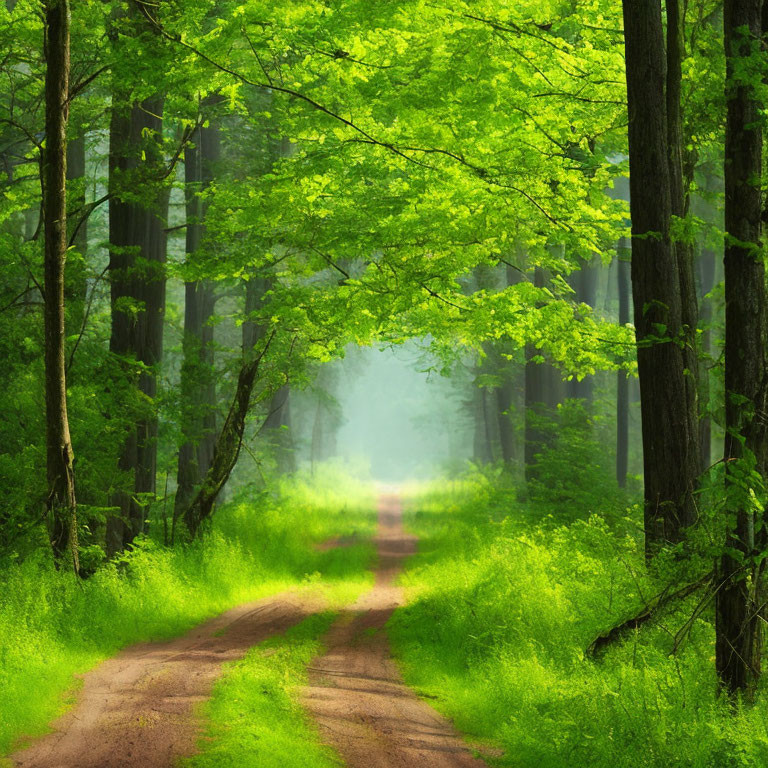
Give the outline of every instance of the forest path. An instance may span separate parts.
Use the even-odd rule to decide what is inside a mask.
[[[208,698],[214,683],[222,671],[222,664],[243,657],[250,648],[271,636],[283,632],[323,607],[317,598],[293,593],[286,593],[237,607],[197,627],[186,635],[168,642],[131,646],[87,674],[75,707],[54,723],[54,731],[26,749],[11,756],[12,762],[20,768],[170,768],[179,756],[194,753],[201,726],[193,712],[194,705]]]
[[[201,725],[194,712],[194,705],[207,699],[224,663],[242,658],[252,646],[291,627],[324,607],[320,598],[291,592],[236,607],[172,641],[131,646],[87,674],[76,705],[56,722],[51,733],[10,757],[16,768],[171,768],[179,757],[195,753]],[[384,494],[379,500],[377,546],[378,562],[374,587],[343,612],[325,639],[327,653],[313,663],[302,701],[319,725],[322,737],[337,750],[350,768],[481,768],[485,764],[473,756],[448,722],[424,703],[405,685],[391,656],[384,626],[394,610],[403,603],[403,592],[395,583],[404,558],[415,551],[416,539],[403,531],[401,502],[396,495]]]
[[[383,494],[379,501],[379,530],[375,541],[379,560],[374,587],[349,608],[325,638],[327,653],[312,664],[309,685],[303,696],[303,703],[318,723],[323,739],[337,750],[349,768],[480,768],[486,764],[473,756],[448,721],[419,699],[403,682],[398,668],[391,657],[385,625],[394,610],[404,603],[403,591],[395,583],[405,557],[416,551],[416,539],[403,531],[401,499],[395,494]]]

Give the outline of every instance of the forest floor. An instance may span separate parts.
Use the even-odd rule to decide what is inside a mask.
[[[207,700],[226,663],[243,658],[252,647],[297,625],[327,608],[316,595],[291,592],[234,608],[173,641],[130,647],[86,675],[76,705],[53,725],[53,732],[10,758],[20,768],[170,768],[179,758],[196,753],[202,729],[197,705]],[[309,683],[302,693],[301,702],[317,723],[321,736],[351,768],[374,768],[386,766],[436,768],[478,768],[485,764],[473,756],[448,722],[420,699],[403,682],[398,668],[392,659],[384,626],[393,612],[405,602],[402,590],[396,583],[404,558],[416,551],[416,539],[403,531],[401,502],[395,494],[383,494],[378,503],[378,530],[375,541],[378,558],[374,587],[341,613],[322,643],[327,650],[309,666]]]

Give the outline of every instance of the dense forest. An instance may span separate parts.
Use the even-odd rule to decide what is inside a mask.
[[[0,17],[0,765],[46,768],[310,766],[768,768],[768,694],[762,673],[768,598],[768,302],[763,231],[768,221],[768,0],[197,0],[3,0]]]

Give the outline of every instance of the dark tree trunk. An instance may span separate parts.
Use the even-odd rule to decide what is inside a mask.
[[[253,391],[255,387],[261,362],[270,345],[271,336],[261,346],[260,351],[254,356],[253,351],[248,357],[241,368],[234,397],[225,422],[216,441],[212,463],[197,493],[184,515],[186,526],[192,538],[196,537],[201,527],[211,517],[217,497],[224,486],[237,462],[242,445],[246,419],[251,403]]]
[[[505,370],[501,372],[503,379],[501,384],[496,390],[496,408],[498,423],[499,442],[501,457],[505,465],[509,465],[515,460],[515,450],[514,431],[510,412],[513,406],[515,391],[511,371]],[[509,362],[506,367],[509,368]]]
[[[625,371],[618,371],[617,376],[617,412],[616,465],[616,474],[619,487],[625,488],[627,483],[629,444],[629,377]],[[630,310],[631,292],[630,269],[631,252],[628,241],[623,238],[619,245],[617,263],[617,272],[619,315],[619,325],[628,325],[631,321]]]
[[[316,464],[334,457],[338,455],[337,436],[340,422],[335,395],[337,387],[337,382],[332,368],[325,366],[320,366],[315,380],[314,391],[316,399],[316,406],[311,437],[310,458],[313,473]]]
[[[597,283],[600,269],[596,263],[580,260],[580,269],[570,276],[569,282],[575,293],[575,300],[594,309],[597,303]],[[588,375],[581,380],[573,379],[567,383],[566,391],[569,398],[583,400],[586,407],[591,408],[594,398],[594,376]]]
[[[725,300],[726,304],[725,359],[726,423],[725,447],[727,512],[737,521],[728,532],[727,548],[720,561],[719,582],[723,583],[716,597],[716,666],[724,690],[752,698],[761,672],[763,592],[763,563],[756,564],[756,557],[766,546],[766,529],[743,487],[753,482],[744,474],[751,466],[764,477],[768,457],[766,407],[766,344],[768,340],[768,313],[765,288],[764,254],[761,238],[762,108],[756,88],[742,74],[751,70],[747,60],[760,55],[762,0],[725,0],[724,25],[727,68],[726,92],[727,110],[725,153]]]
[[[216,436],[215,429],[216,388],[213,366],[213,326],[209,323],[215,308],[214,288],[210,281],[194,281],[185,284],[185,312],[182,367],[180,384],[182,408],[181,413],[181,429],[183,441],[179,449],[175,511],[176,518],[187,509],[199,484],[211,465]],[[186,253],[188,259],[193,259],[200,248],[205,234],[206,205],[200,195],[213,181],[215,166],[220,158],[220,135],[217,127],[199,128],[193,138],[194,144],[185,150],[185,174],[187,201]]]
[[[47,467],[47,503],[53,552],[59,563],[69,552],[75,571],[79,571],[75,488],[74,481],[73,454],[68,421],[65,357],[65,318],[64,291],[67,244],[66,166],[70,60],[70,12],[68,0],[47,0],[44,7],[46,72],[45,79],[45,144],[43,170],[44,277],[45,383]]]
[[[264,328],[253,316],[270,285],[270,280],[263,278],[253,278],[245,282],[245,320],[242,326],[243,359],[234,395],[224,424],[216,439],[211,462],[199,488],[186,509],[176,511],[177,516],[183,517],[187,529],[192,539],[197,536],[202,525],[212,517],[216,501],[238,460],[244,435],[246,418],[248,414],[262,359],[269,349],[272,336],[264,340]]]
[[[666,0],[667,28],[667,77],[666,81],[667,133],[670,174],[671,213],[674,218],[681,221],[687,218],[690,206],[690,183],[696,160],[692,157],[684,158],[683,148],[684,144],[682,113],[682,63],[685,57],[684,14],[684,4],[679,0]],[[688,420],[700,433],[698,388],[699,380],[699,351],[697,338],[698,318],[698,305],[693,245],[678,238],[673,240],[672,247],[678,267],[680,286],[682,331]],[[699,442],[696,448],[698,453],[697,474],[701,471],[701,451]]]
[[[157,419],[153,403],[157,393],[157,368],[161,360],[165,293],[166,234],[164,230],[168,199],[168,189],[157,190],[156,186],[163,160],[159,142],[162,132],[163,99],[151,99],[126,110],[118,103],[113,108],[110,136],[110,258],[109,270],[111,287],[112,322],[110,350],[122,364],[128,377],[139,393],[142,404],[136,411],[137,419],[127,430],[119,462],[119,468],[133,477],[132,490],[125,489],[115,494],[111,505],[118,507],[119,513],[107,522],[107,546],[110,553],[117,552],[145,530],[146,498],[155,493],[157,443]],[[136,185],[146,184],[146,198],[143,206],[132,201]]]
[[[246,318],[242,325],[242,340],[243,354],[246,359],[252,355],[254,348],[263,335],[263,327],[253,319],[253,313],[257,311],[264,295],[270,287],[270,280],[260,277],[255,277],[245,281],[245,314]]]
[[[536,457],[547,445],[549,438],[548,431],[542,428],[541,421],[554,413],[554,410],[563,398],[563,383],[558,371],[547,362],[537,362],[533,359],[541,355],[541,351],[531,344],[527,344],[525,350],[525,443],[524,456],[526,481],[536,477]],[[545,283],[544,269],[536,267],[534,277],[534,284],[538,287],[543,287]]]
[[[545,389],[545,370],[543,364],[531,361],[539,353],[536,348],[528,344],[525,351],[526,364],[525,369],[525,446],[524,455],[526,480],[534,479],[535,471],[536,455],[542,451],[546,440],[546,434],[535,421],[541,416],[542,406],[542,394]]]
[[[324,427],[323,409],[321,400],[318,400],[315,410],[315,417],[313,422],[310,451],[310,459],[311,473],[314,475],[316,464],[322,461],[324,457],[324,452],[323,447],[325,442],[324,435],[325,430]]]
[[[666,60],[660,0],[623,0],[624,14],[629,120],[630,177],[632,228],[632,282],[635,324],[637,336],[644,458],[646,552],[651,555],[661,543],[679,541],[683,528],[695,520],[694,492],[700,464],[698,456],[698,417],[692,422],[690,388],[696,381],[686,372],[689,355],[683,347],[687,336],[684,326],[679,267],[670,237],[672,205],[665,94]]]
[[[516,438],[512,415],[515,409],[515,401],[520,388],[519,366],[516,362],[504,358],[500,353],[498,366],[501,383],[496,391],[499,444],[502,459],[505,465],[509,467],[517,459],[517,451]],[[521,279],[521,273],[508,265],[505,276],[505,287],[516,285]]]
[[[269,409],[261,431],[273,450],[278,472],[282,474],[293,472],[296,468],[293,443],[291,432],[290,387],[287,383],[277,391],[270,401]]]
[[[710,467],[712,460],[712,424],[709,412],[711,392],[709,369],[709,362],[713,351],[711,326],[713,319],[712,299],[707,297],[714,287],[716,266],[715,259],[715,253],[712,249],[704,247],[699,253],[698,260],[698,276],[700,299],[699,322],[703,330],[700,337],[700,349],[703,360],[699,367],[699,400],[703,407],[707,409],[700,417],[699,430],[699,439],[701,459],[701,472],[705,471]]]

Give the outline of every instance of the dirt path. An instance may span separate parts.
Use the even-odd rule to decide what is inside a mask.
[[[473,757],[448,722],[423,702],[403,683],[398,669],[392,660],[384,627],[391,614],[403,601],[402,591],[394,583],[404,557],[415,551],[415,540],[403,532],[400,501],[396,495],[383,495],[379,503],[379,531],[376,541],[379,558],[375,586],[352,606],[349,614],[334,626],[326,641],[328,652],[314,662],[310,674],[310,684],[304,695],[304,703],[319,724],[324,739],[338,751],[350,768],[482,768],[486,763]]]
[[[208,697],[223,663],[240,658],[254,645],[274,634],[282,632],[322,607],[316,599],[286,594],[238,607],[196,628],[186,636],[164,643],[135,645],[102,664],[86,676],[77,705],[54,724],[54,731],[27,749],[12,756],[13,763],[21,768],[170,768],[177,757],[194,752],[200,726],[193,715],[193,706]]]
[[[192,710],[195,704],[207,699],[224,663],[241,658],[249,649],[269,637],[282,632],[323,607],[316,598],[290,593],[240,606],[194,629],[186,636],[167,642],[132,646],[87,674],[76,706],[55,723],[53,732],[10,758],[17,768],[170,768],[178,757],[194,753],[201,727]],[[394,583],[404,557],[415,551],[415,540],[402,531],[400,502],[396,496],[382,496],[379,505],[379,530],[376,542],[379,560],[374,588],[352,605],[334,626],[327,639],[328,653],[314,663],[303,701],[316,719],[326,740],[336,748],[351,768],[478,768],[485,764],[471,756],[448,722],[419,700],[403,683],[391,656],[383,627],[395,608],[402,604],[402,592]]]

